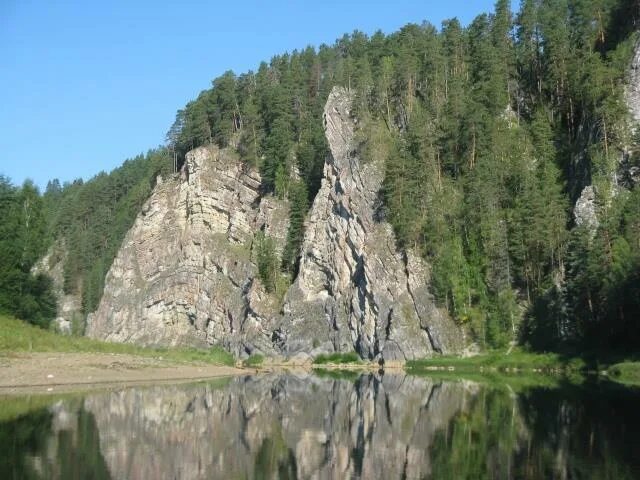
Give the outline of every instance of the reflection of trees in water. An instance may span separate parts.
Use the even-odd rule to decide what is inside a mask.
[[[439,432],[431,449],[434,478],[478,479],[483,478],[514,478],[531,479],[548,478],[571,479],[636,479],[640,471],[640,418],[635,414],[640,396],[640,391],[609,384],[583,386],[567,385],[557,389],[530,388],[516,396],[507,389],[482,389],[469,405],[468,409],[454,417],[447,428]]]
[[[640,477],[640,417],[636,414],[640,400],[640,390],[626,388],[615,384],[590,382],[582,386],[565,385],[562,389],[549,390],[533,389],[520,396],[520,403],[523,415],[532,430],[532,442],[536,447],[537,459],[536,463],[531,462],[531,470],[548,477],[551,472],[559,478],[620,479],[631,479]]]
[[[44,449],[49,433],[52,415],[47,409],[41,409],[16,419],[0,423],[0,478],[9,479],[18,478],[22,479],[39,478],[31,463],[27,462],[27,458],[34,456]]]
[[[272,437],[266,438],[263,441],[255,456],[255,462],[254,471],[256,480],[269,479],[276,478],[282,480],[288,480],[297,479],[297,474],[296,461],[294,453],[286,444],[282,435],[280,428],[276,426]]]
[[[635,414],[640,392],[607,385],[564,386],[559,389],[527,388],[516,394],[508,387],[484,387],[472,382],[435,380],[427,378],[366,374],[349,380],[288,375],[271,375],[237,378],[224,385],[205,384],[128,389],[89,396],[82,401],[62,402],[0,424],[0,479],[9,478],[181,478],[450,478],[461,479],[504,478],[619,479],[634,478],[640,470],[639,442],[640,418]]]
[[[514,455],[521,446],[527,446],[527,430],[516,408],[516,401],[512,393],[507,390],[481,389],[469,404],[467,409],[456,416],[446,428],[437,433],[432,449],[433,478],[477,479],[486,478],[512,478],[514,466]]]
[[[99,434],[93,415],[76,402],[72,410],[59,404],[52,407],[39,409],[9,421],[0,424],[0,479],[109,479],[110,475],[100,450]]]

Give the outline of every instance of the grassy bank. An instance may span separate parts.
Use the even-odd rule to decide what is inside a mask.
[[[221,348],[215,347],[208,350],[189,348],[145,348],[129,344],[109,343],[78,336],[63,336],[31,325],[23,321],[0,314],[0,355],[25,352],[63,352],[86,353],[106,353],[125,354],[150,357],[161,357],[165,360],[179,362],[203,362],[212,364],[234,366],[234,357]]]
[[[262,355],[258,354],[253,354],[243,361],[242,363],[244,367],[252,367],[257,368],[261,366],[264,362],[264,358]]]
[[[611,380],[627,385],[640,386],[640,362],[635,356],[622,362],[621,357],[603,353],[585,352],[580,356],[572,356],[555,353],[541,353],[531,352],[521,349],[515,349],[510,352],[502,351],[487,352],[476,356],[463,358],[451,356],[443,356],[406,362],[406,372],[413,374],[422,374],[431,375],[446,372],[454,376],[483,375],[512,376],[516,373],[520,376],[529,377],[541,374],[560,374],[566,377],[578,377],[582,374],[598,375]]]
[[[313,359],[313,365],[327,365],[331,364],[338,365],[357,364],[361,364],[362,362],[358,354],[354,352],[348,352],[344,353],[339,353],[323,354],[319,355]]]
[[[525,391],[533,388],[538,388],[553,389],[568,385],[579,385],[586,381],[586,377],[578,373],[566,375],[533,373],[517,372],[519,373],[490,371],[455,371],[451,372],[446,370],[433,370],[429,371],[412,371],[410,375],[448,382],[462,382],[467,381],[485,386],[489,386],[494,389],[505,389],[517,393]]]
[[[445,370],[470,373],[487,371],[502,372],[556,373],[577,372],[584,371],[588,366],[582,358],[569,357],[554,353],[534,353],[519,349],[514,349],[510,352],[502,351],[493,351],[470,357],[443,356],[410,361],[406,365],[406,370],[411,373],[415,372]]]

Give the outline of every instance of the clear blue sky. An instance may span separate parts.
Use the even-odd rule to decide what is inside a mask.
[[[351,1],[347,0],[281,1],[176,1],[172,2],[124,0],[102,1],[0,0],[0,172],[19,184],[29,177],[43,188],[52,177],[65,181],[80,177],[87,179],[103,170],[109,171],[128,158],[161,144],[177,110],[211,84],[212,79],[229,69],[239,73],[256,68],[260,61],[270,59],[273,55],[309,45],[331,44],[337,38],[356,29],[372,35],[378,28],[388,34],[407,23],[427,20],[437,26],[445,19],[456,16],[466,25],[479,13],[492,11],[494,0],[423,0]]]

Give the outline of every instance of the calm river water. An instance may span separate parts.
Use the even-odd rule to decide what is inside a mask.
[[[128,388],[58,399],[0,397],[0,479],[44,478],[77,479],[317,479],[484,479],[625,479],[640,478],[640,391],[607,383],[535,387],[447,379],[385,374],[344,374],[345,378],[307,374],[266,374],[187,385]]]

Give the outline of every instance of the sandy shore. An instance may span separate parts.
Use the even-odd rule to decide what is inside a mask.
[[[115,386],[169,382],[173,383],[252,373],[252,370],[206,364],[182,364],[165,360],[160,357],[154,358],[120,354],[80,353],[23,353],[0,357],[0,394],[25,393],[56,393]]]

